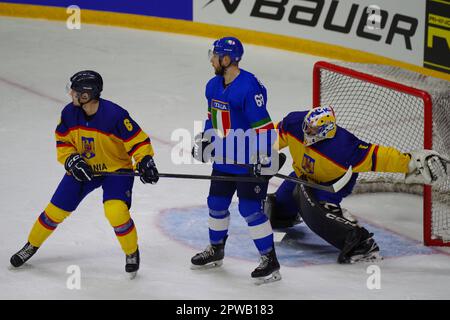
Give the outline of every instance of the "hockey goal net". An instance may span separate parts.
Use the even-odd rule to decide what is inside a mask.
[[[450,82],[429,77],[391,66],[349,63],[335,64],[324,62],[317,62],[314,67],[313,84],[313,106],[330,105],[335,108],[338,125],[347,129],[364,141],[394,147],[404,152],[420,149],[433,149],[448,157],[450,153]],[[405,192],[423,195],[423,233],[425,245],[442,246],[450,246],[450,179],[448,178],[437,186],[408,185],[404,183],[404,174],[378,173],[360,173],[354,192]]]

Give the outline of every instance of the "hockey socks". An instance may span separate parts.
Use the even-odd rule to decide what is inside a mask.
[[[29,234],[28,241],[32,246],[36,247],[40,247],[43,243],[53,232],[60,223],[71,214],[69,212],[61,209],[57,207],[51,203],[49,203],[45,210],[41,214],[38,218]]]
[[[120,244],[122,249],[126,255],[129,255],[136,252],[138,247],[138,238],[136,229],[133,221],[130,216],[128,208],[125,202],[120,200],[109,200],[104,202],[104,207],[105,215],[113,228],[117,238]]]

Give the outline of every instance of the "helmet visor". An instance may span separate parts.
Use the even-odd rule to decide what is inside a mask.
[[[69,93],[72,91],[71,87],[71,83],[70,81],[66,83],[65,90],[67,94],[71,94]]]
[[[219,56],[213,49],[209,49],[208,52],[208,59],[211,60],[213,58],[219,58]]]

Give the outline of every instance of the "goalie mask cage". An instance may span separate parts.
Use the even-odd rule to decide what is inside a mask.
[[[404,153],[419,149],[433,149],[448,157],[450,149],[450,85],[447,81],[429,77],[391,66],[348,63],[333,64],[325,62],[317,62],[314,67],[313,76],[313,106],[330,105],[334,107],[338,125],[347,129],[363,140],[372,143],[395,147]],[[404,183],[404,174],[371,172],[360,174],[354,192],[403,192],[423,195],[423,236],[425,245],[440,246],[450,246],[450,181],[448,177],[436,186],[408,185]]]

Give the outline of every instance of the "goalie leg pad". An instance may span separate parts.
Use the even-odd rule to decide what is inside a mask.
[[[370,235],[368,231],[364,228],[359,227],[357,224],[345,218],[332,210],[327,210],[327,208],[319,204],[312,195],[309,189],[300,184],[294,191],[294,196],[300,208],[301,216],[310,229],[333,246],[342,251],[345,247],[349,252],[353,247],[349,245],[348,240],[349,235],[353,235],[356,240],[352,242],[352,245],[356,245],[361,241],[368,238]]]

